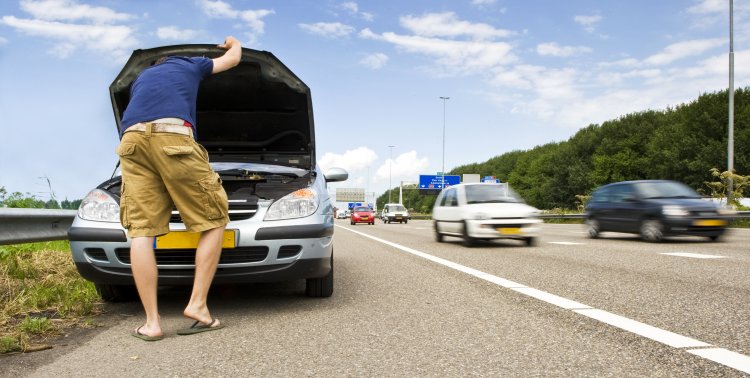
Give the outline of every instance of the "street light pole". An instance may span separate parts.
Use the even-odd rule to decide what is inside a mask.
[[[391,203],[391,198],[392,178],[392,151],[393,147],[396,147],[393,145],[389,145],[390,150],[389,169],[389,180],[388,199],[388,203]]]
[[[729,72],[728,105],[729,109],[728,118],[728,169],[729,173],[728,182],[727,204],[728,206],[732,199],[733,189],[733,180],[732,176],[734,169],[734,86],[734,62],[733,39],[733,0],[729,0],[730,27],[729,34]]]
[[[441,185],[441,189],[445,189],[445,178],[444,180],[445,174],[445,118],[446,100],[450,99],[450,97],[446,97],[440,96],[439,98],[443,100],[443,127],[442,150],[442,154]]]

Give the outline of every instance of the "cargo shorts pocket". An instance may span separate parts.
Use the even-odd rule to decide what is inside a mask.
[[[171,156],[188,155],[193,153],[193,147],[191,146],[181,146],[177,145],[175,146],[165,146],[164,145],[163,150],[165,154]]]
[[[199,181],[199,184],[204,193],[204,204],[206,217],[210,220],[221,219],[225,217],[228,211],[228,199],[225,191],[222,185],[222,181],[217,173],[213,172],[213,173]]]
[[[135,152],[136,145],[133,143],[126,142],[122,142],[117,146],[116,151],[117,155],[121,156],[122,157],[134,154]]]

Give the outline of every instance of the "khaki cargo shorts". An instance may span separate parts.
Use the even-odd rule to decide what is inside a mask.
[[[150,128],[145,131],[133,131],[125,132],[117,149],[121,164],[122,180],[120,207],[120,217],[123,227],[127,229],[129,237],[159,236],[169,232],[169,223],[172,210],[176,206],[187,229],[192,232],[199,232],[223,226],[228,223],[228,200],[219,175],[214,172],[209,164],[207,151],[190,136],[164,132],[151,132]]]

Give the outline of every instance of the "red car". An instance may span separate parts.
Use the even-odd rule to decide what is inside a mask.
[[[375,221],[375,217],[373,212],[371,208],[364,206],[359,207],[354,207],[352,211],[350,221],[351,225],[354,225],[358,223],[366,223],[374,226]]]

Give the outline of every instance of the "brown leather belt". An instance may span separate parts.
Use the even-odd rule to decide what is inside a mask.
[[[131,126],[126,129],[125,133],[133,131],[141,131],[146,133],[147,135],[153,132],[158,133],[173,133],[178,134],[187,135],[192,137],[192,127],[168,123],[145,122],[147,123],[138,123]]]

